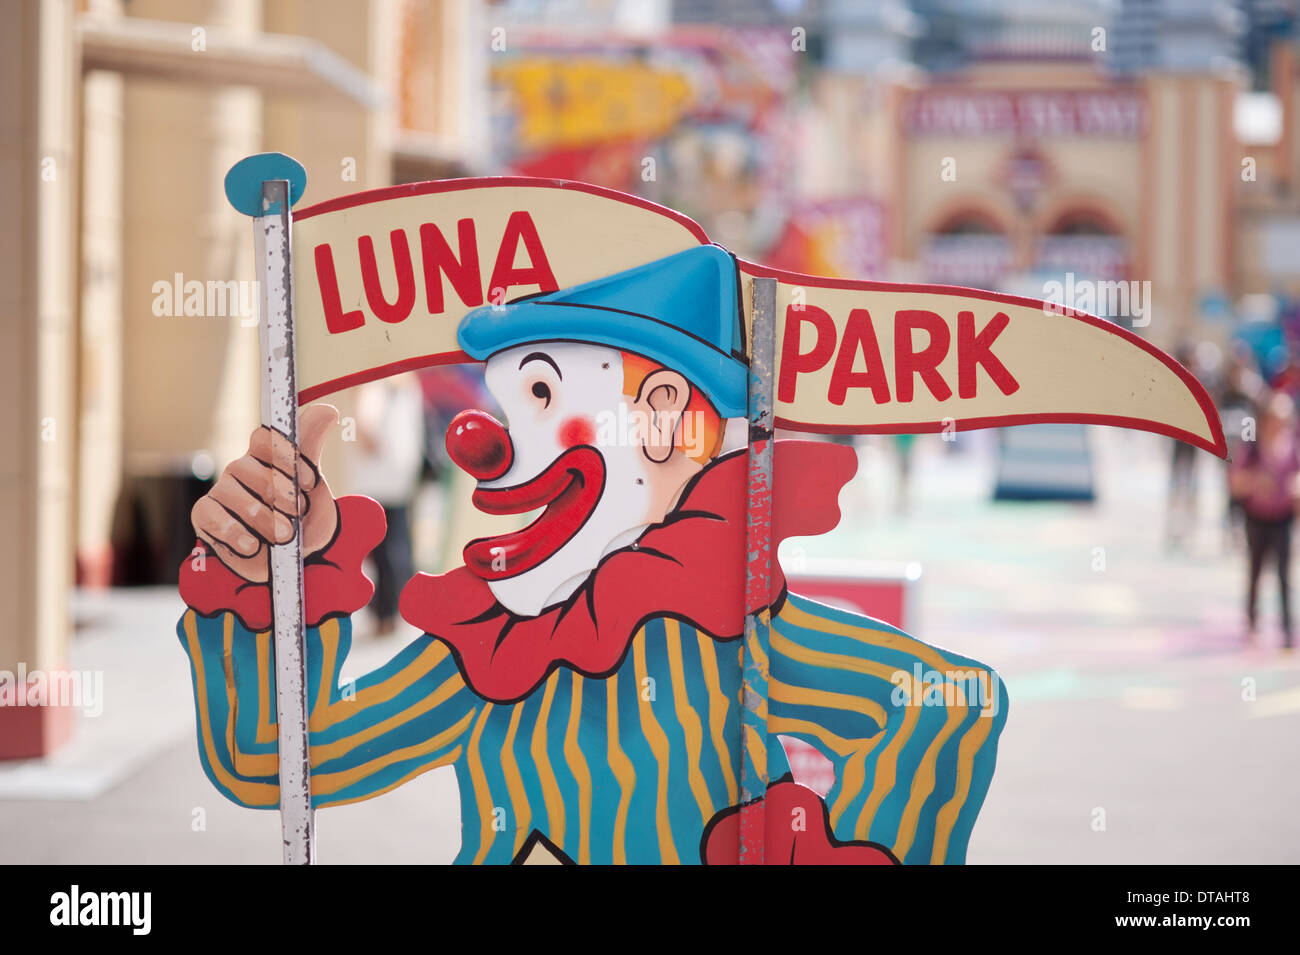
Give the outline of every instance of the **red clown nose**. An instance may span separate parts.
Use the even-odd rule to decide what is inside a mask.
[[[451,459],[468,474],[481,481],[492,480],[504,474],[511,466],[513,458],[512,447],[507,431],[494,417],[478,410],[468,410],[459,413],[450,422],[446,436],[446,446]]]

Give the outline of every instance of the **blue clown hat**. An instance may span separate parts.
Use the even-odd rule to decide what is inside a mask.
[[[460,347],[474,359],[483,360],[498,352],[527,343],[546,341],[574,341],[603,345],[643,355],[679,372],[703,391],[723,418],[746,415],[748,376],[738,291],[738,270],[731,255],[716,245],[703,245],[587,283],[502,305],[478,307],[464,316],[457,331]]]

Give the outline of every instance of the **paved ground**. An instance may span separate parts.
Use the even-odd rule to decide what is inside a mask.
[[[991,436],[962,435],[953,454],[936,439],[919,439],[910,508],[899,514],[889,444],[875,441],[863,450],[863,471],[840,500],[849,516],[832,535],[793,543],[810,556],[866,556],[921,564],[916,635],[995,665],[1006,679],[1012,706],[993,785],[969,851],[971,862],[1300,862],[1300,820],[1293,808],[1300,779],[1300,661],[1275,650],[1272,585],[1264,589],[1265,623],[1258,646],[1245,646],[1240,625],[1241,556],[1227,547],[1218,512],[1218,470],[1203,461],[1201,516],[1185,551],[1166,549],[1163,497],[1167,443],[1148,436],[1094,429],[1099,501],[1093,505],[991,503]],[[49,761],[0,767],[0,862],[277,862],[279,851],[276,815],[243,810],[221,801],[202,776],[194,747],[186,660],[171,632],[180,605],[172,591],[136,591],[78,596],[74,667],[104,671],[105,713],[85,722],[76,742]],[[456,852],[455,778],[441,769],[369,803],[323,811],[318,818],[321,860],[327,862],[445,862]],[[405,638],[359,639],[349,671],[360,672],[390,656]]]

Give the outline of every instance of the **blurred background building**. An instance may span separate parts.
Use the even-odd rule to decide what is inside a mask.
[[[318,0],[15,0],[3,37],[0,206],[4,213],[0,516],[0,589],[12,612],[0,639],[0,669],[57,669],[68,660],[71,589],[171,582],[192,543],[188,510],[224,465],[242,452],[257,420],[256,303],[243,291],[252,277],[252,230],[223,198],[224,172],[243,155],[275,149],[298,157],[308,170],[307,202],[402,181],[504,173],[579,179],[636,193],[692,215],[716,241],[750,259],[817,275],[970,285],[1040,296],[1052,280],[1145,283],[1144,310],[1109,314],[1168,350],[1208,342],[1214,355],[1244,340],[1267,371],[1287,366],[1300,296],[1300,5],[1293,0],[880,0]],[[68,736],[71,720],[56,708],[0,708],[0,756],[39,756]]]

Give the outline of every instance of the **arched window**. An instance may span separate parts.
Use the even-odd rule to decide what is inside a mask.
[[[1002,231],[995,219],[987,213],[979,210],[968,210],[956,214],[946,220],[936,231],[936,235],[977,235],[1000,234]]]
[[[1073,210],[1059,217],[1048,233],[1055,235],[1084,235],[1099,236],[1116,235],[1116,230],[1108,218],[1094,210]]]
[[[1012,244],[995,215],[978,207],[957,211],[944,218],[924,242],[921,255],[923,271],[927,281],[942,284],[993,287],[1010,271],[1013,258]]]
[[[1122,233],[1115,217],[1102,209],[1085,206],[1064,209],[1053,218],[1047,230],[1036,240],[1035,259],[1037,271],[1056,274],[1072,272],[1075,276],[1103,280],[1114,280],[1126,277],[1129,266],[1129,243]]]

